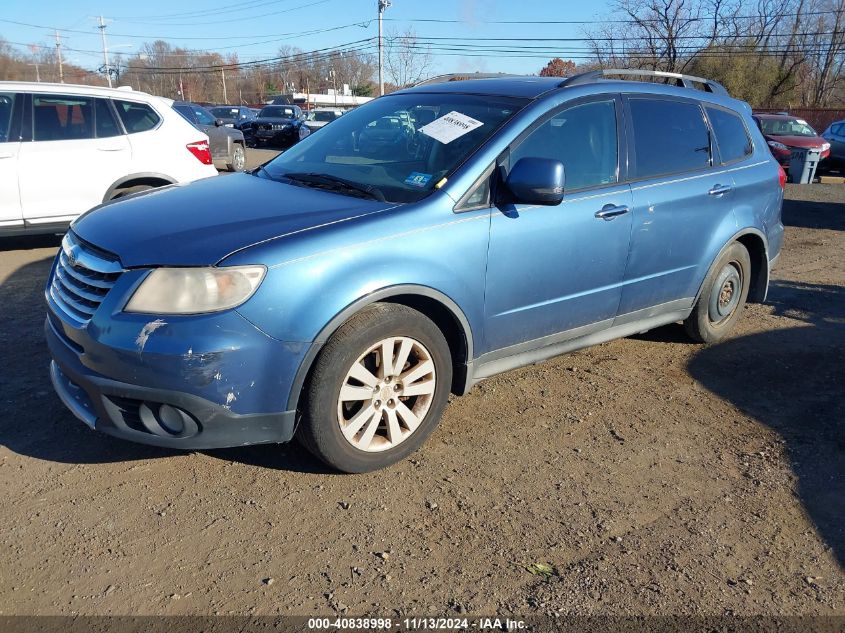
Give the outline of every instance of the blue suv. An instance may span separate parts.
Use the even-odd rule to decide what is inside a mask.
[[[650,73],[649,81],[628,80],[641,71],[597,71],[566,79],[534,77],[453,81],[398,91],[352,111],[253,172],[154,190],[97,207],[75,221],[64,239],[46,287],[52,383],[65,405],[89,426],[113,436],[159,446],[197,449],[298,440],[317,456],[340,471],[363,472],[394,463],[418,448],[438,424],[450,393],[464,394],[481,379],[566,352],[682,320],[694,340],[710,343],[723,339],[735,324],[746,301],[764,301],[772,266],[781,248],[784,176],[744,103],[730,98],[719,83],[681,75]]]

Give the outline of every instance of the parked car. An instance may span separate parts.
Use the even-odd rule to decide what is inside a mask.
[[[171,110],[169,100],[130,90],[47,83],[0,82],[0,236],[34,233],[64,232],[71,220],[90,208],[104,202],[146,189],[205,178],[217,173],[211,165],[207,136],[197,131]]]
[[[239,128],[242,123],[255,118],[256,113],[254,109],[244,106],[236,106],[221,105],[208,108],[209,112],[217,119],[222,120],[225,126],[230,127]]]
[[[173,102],[173,109],[179,113],[189,122],[208,136],[212,158],[216,167],[234,172],[242,172],[246,165],[245,149],[246,145],[244,133],[240,130],[227,127],[222,119],[216,117],[207,109],[199,105],[187,102]]]
[[[305,124],[312,133],[343,115],[343,111],[341,110],[328,108],[316,108],[306,113]]]
[[[712,343],[727,337],[748,301],[763,302],[784,235],[781,214],[785,174],[771,155],[746,103],[732,99],[718,83],[664,73],[684,86],[614,80],[608,69],[567,78],[523,77],[458,81],[397,91],[359,107],[252,172],[123,201],[91,211],[72,225],[49,278],[46,335],[52,355],[51,376],[57,393],[74,414],[91,427],[114,436],[160,446],[191,449],[289,441],[295,433],[314,454],[337,469],[358,473],[386,466],[415,451],[435,429],[450,393],[463,394],[484,378],[569,351],[680,321],[694,340]],[[405,154],[375,159],[361,154],[356,142],[364,130],[386,118],[422,120],[424,110],[436,117],[418,129]],[[705,90],[685,87],[700,81]]]
[[[845,119],[831,123],[821,135],[830,145],[830,152],[828,160],[826,162],[829,167],[842,168],[845,164]]]
[[[785,114],[770,114],[756,113],[753,118],[762,132],[773,155],[781,165],[788,169],[792,150],[796,148],[808,148],[820,150],[821,160],[827,158],[830,153],[830,144],[817,134],[815,130],[803,119]]]
[[[288,148],[309,135],[310,131],[304,123],[304,116],[301,109],[294,105],[270,105],[262,108],[256,118],[244,124],[242,128],[252,146],[261,147]]]

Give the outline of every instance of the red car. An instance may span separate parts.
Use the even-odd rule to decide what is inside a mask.
[[[821,161],[830,155],[830,143],[820,136],[807,122],[802,119],[784,114],[765,114],[759,113],[752,116],[763,133],[772,154],[781,165],[788,168],[792,148],[808,148],[821,150]]]

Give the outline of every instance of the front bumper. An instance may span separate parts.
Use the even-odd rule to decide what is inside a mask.
[[[276,413],[234,413],[229,405],[216,403],[189,392],[135,384],[114,380],[89,369],[82,363],[78,347],[60,333],[49,317],[45,323],[45,336],[53,359],[50,366],[50,376],[56,393],[73,414],[93,429],[127,440],[164,447],[184,449],[205,449],[289,441],[293,436],[295,424],[295,411],[283,411]],[[171,414],[161,423],[161,405],[169,405]]]

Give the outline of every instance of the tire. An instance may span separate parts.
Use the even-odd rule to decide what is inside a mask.
[[[244,170],[246,162],[244,145],[240,143],[234,143],[232,147],[232,153],[226,165],[227,170],[231,172],[241,172]]]
[[[751,268],[750,256],[746,248],[738,242],[733,242],[724,252],[712,267],[704,282],[701,293],[690,315],[684,322],[685,331],[693,340],[710,344],[722,340],[731,330],[740,316],[748,296]]]
[[[151,185],[137,185],[135,186],[129,187],[115,190],[109,200],[114,200],[123,198],[132,194],[138,193],[156,188]]]
[[[362,473],[386,467],[404,458],[420,447],[438,424],[447,402],[452,380],[451,354],[445,338],[437,326],[421,313],[402,305],[376,302],[354,316],[338,329],[317,356],[304,389],[302,415],[297,437],[308,450],[331,467],[347,473]],[[390,349],[391,363],[403,363],[398,372],[381,361],[381,349]]]

